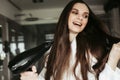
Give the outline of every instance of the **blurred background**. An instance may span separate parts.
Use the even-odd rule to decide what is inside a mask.
[[[19,54],[24,51],[32,48],[37,46],[46,41],[51,41],[53,38],[55,30],[56,24],[62,11],[65,6],[70,0],[0,0],[0,80],[18,80],[18,78],[14,77],[13,76],[9,70],[7,66],[9,61],[18,54]],[[90,7],[97,16],[101,18],[101,20],[105,22],[106,26],[106,27],[110,32],[111,35],[115,36],[120,38],[120,4],[119,6],[120,0],[84,0]],[[120,67],[119,63],[118,66]]]

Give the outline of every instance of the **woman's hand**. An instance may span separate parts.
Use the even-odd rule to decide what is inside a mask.
[[[120,41],[119,43],[113,44],[112,48],[110,52],[110,54],[108,60],[108,64],[114,71],[116,69],[118,62],[120,59]]]
[[[38,76],[37,72],[36,74],[37,70],[35,66],[32,66],[32,71],[27,71],[20,74],[21,75],[20,80],[38,80]]]

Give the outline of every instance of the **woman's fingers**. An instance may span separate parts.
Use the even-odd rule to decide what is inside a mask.
[[[33,72],[28,71],[28,72],[21,73],[21,75],[20,79],[23,80],[38,80],[38,74]]]
[[[120,46],[120,42],[116,43]]]
[[[112,48],[114,55],[115,55],[120,57],[120,42],[119,42],[115,44],[114,44]]]
[[[113,44],[112,48],[110,52],[109,58],[108,59],[108,63],[111,67],[114,71],[115,70],[117,66],[118,62],[120,58],[120,41],[119,43]]]
[[[32,66],[32,71],[36,73],[37,71],[36,67],[34,66]]]
[[[20,74],[21,76],[20,75],[20,80],[38,80],[38,76],[37,72],[36,74],[37,70],[35,66],[32,66],[32,71],[27,71]]]

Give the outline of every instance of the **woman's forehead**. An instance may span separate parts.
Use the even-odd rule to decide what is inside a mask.
[[[89,10],[87,6],[83,3],[75,3],[72,9],[76,9],[80,11],[82,11],[89,12]]]

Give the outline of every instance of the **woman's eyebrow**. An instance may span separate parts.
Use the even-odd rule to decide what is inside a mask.
[[[74,10],[78,11],[78,9],[74,8],[71,9]]]
[[[74,8],[72,8],[72,10],[79,11],[78,9]],[[88,14],[90,13],[87,11],[83,13]]]
[[[85,14],[89,14],[89,12],[84,12]]]

